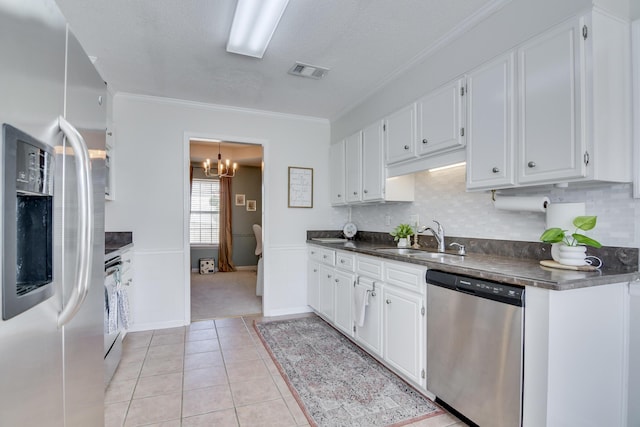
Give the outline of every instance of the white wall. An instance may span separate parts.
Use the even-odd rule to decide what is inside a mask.
[[[329,129],[327,120],[278,114],[125,94],[115,94],[113,115],[115,136],[114,169],[116,184],[116,200],[106,204],[106,231],[133,230],[135,250],[135,285],[131,291],[133,330],[181,325],[189,322],[188,288],[189,262],[188,245],[185,251],[185,195],[188,188],[188,137],[197,136],[263,144],[265,165],[264,180],[265,286],[264,309],[265,316],[306,310],[306,265],[298,261],[306,252],[305,244],[306,230],[325,224],[332,211],[327,203],[329,178],[327,174]],[[287,209],[287,179],[288,165],[314,168],[314,209]]]

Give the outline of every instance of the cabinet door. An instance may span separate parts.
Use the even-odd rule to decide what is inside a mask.
[[[359,131],[352,135],[345,140],[345,159],[346,181],[346,199],[347,203],[358,202],[362,200],[362,133]]]
[[[334,322],[335,304],[335,294],[334,273],[333,268],[324,265],[320,265],[319,270],[320,274],[319,285],[319,312],[329,320]]]
[[[309,258],[307,268],[307,304],[312,308],[317,311],[319,311],[319,284],[320,278],[319,263],[310,259]]]
[[[514,185],[513,161],[514,131],[514,53],[507,55],[489,63],[470,73],[467,78],[467,189],[484,188],[508,187]]]
[[[416,122],[416,108],[415,103],[406,107],[387,117],[385,121],[384,128],[386,143],[386,163],[389,164],[410,159],[415,157],[415,148]]]
[[[346,203],[345,192],[345,143],[344,140],[330,146],[330,175],[331,197],[331,205],[342,205]]]
[[[383,297],[382,292],[383,288],[382,284],[378,283],[374,286],[374,281],[368,278],[360,277],[354,289],[357,291],[362,290],[366,290],[370,291],[368,298],[368,304],[365,309],[365,317],[363,326],[359,327],[354,316],[355,328],[355,336],[358,343],[376,355],[382,356],[382,309]]]
[[[362,172],[362,186],[363,190],[362,199],[364,201],[384,200],[384,184],[385,178],[383,160],[383,143],[382,122],[378,121],[364,129],[362,133],[363,137]]]
[[[425,305],[423,296],[402,290],[390,285],[386,284],[383,291],[384,298],[383,307],[383,356],[386,362],[408,378],[418,384],[424,386],[424,342],[424,323],[423,310]]]
[[[352,296],[354,283],[355,279],[354,275],[339,271],[334,271],[335,297],[335,311],[334,322],[336,326],[349,336],[353,336],[352,309]]]
[[[465,142],[464,138],[462,101],[464,84],[464,79],[459,79],[436,90],[417,101],[418,128],[417,154],[425,155],[464,146]]]
[[[586,170],[583,160],[585,149],[581,129],[581,79],[580,66],[581,58],[580,39],[581,35],[577,18],[541,36],[522,46],[518,51],[519,123],[519,134],[518,179],[519,183],[552,182],[568,178],[576,178],[585,176]]]

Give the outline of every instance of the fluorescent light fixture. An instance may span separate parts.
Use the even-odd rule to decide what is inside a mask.
[[[462,166],[466,165],[466,162],[459,162],[461,163],[457,163],[443,166],[434,168],[428,169],[429,172],[432,172],[444,170],[460,166]]]
[[[238,0],[226,50],[229,52],[258,58],[262,58],[289,1],[290,0]]]

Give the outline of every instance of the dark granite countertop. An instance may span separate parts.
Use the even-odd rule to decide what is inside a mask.
[[[105,232],[105,260],[111,259],[119,255],[125,251],[133,247],[133,243],[132,232]]]
[[[563,270],[544,267],[539,264],[539,259],[551,259],[549,254],[538,256],[538,259],[519,256],[509,256],[480,253],[469,253],[464,256],[452,256],[433,259],[418,259],[403,255],[382,253],[374,249],[379,248],[394,248],[393,242],[372,239],[368,241],[358,240],[336,243],[325,243],[314,240],[308,232],[307,243],[338,250],[350,251],[362,254],[380,257],[386,259],[411,263],[425,266],[432,269],[520,286],[532,286],[555,290],[566,290],[624,282],[640,279],[637,261],[637,249],[629,248],[631,258],[635,254],[636,258],[635,262],[631,261],[626,265],[618,264],[611,262],[612,267],[606,268],[592,272]]]

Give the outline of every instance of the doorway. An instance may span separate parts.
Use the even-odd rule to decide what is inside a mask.
[[[190,189],[189,214],[185,219],[189,233],[190,289],[190,321],[258,314],[262,314],[262,289],[258,282],[258,269],[260,258],[255,252],[262,238],[261,232],[254,232],[254,224],[262,226],[263,196],[263,146],[258,144],[213,139],[189,138]]]

